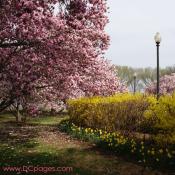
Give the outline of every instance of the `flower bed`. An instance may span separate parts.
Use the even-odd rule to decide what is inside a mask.
[[[133,158],[136,160],[145,164],[152,164],[150,165],[165,167],[165,168],[169,167],[170,169],[175,167],[175,149],[172,145],[168,145],[170,146],[166,148],[165,147],[161,147],[161,145],[146,140],[142,140],[137,138],[132,137],[128,137],[124,135],[119,132],[110,132],[104,131],[100,129],[96,129],[79,127],[73,124],[68,121],[65,121],[60,124],[60,128],[61,130],[70,134],[75,137],[85,141],[89,141],[96,144],[97,146],[102,148],[105,150],[113,151],[115,153],[120,154],[124,154]]]

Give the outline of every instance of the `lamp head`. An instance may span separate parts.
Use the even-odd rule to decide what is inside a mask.
[[[135,77],[137,77],[137,73],[135,71],[134,76]]]
[[[157,32],[154,38],[155,42],[158,44],[160,44],[162,39],[161,38],[160,34],[161,33]]]

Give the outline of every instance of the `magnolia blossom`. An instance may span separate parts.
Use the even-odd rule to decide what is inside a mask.
[[[160,94],[173,94],[175,91],[175,73],[174,73],[170,75],[166,75],[161,78],[160,79]],[[155,95],[157,86],[156,82],[152,83],[146,90],[147,93],[154,93]]]
[[[108,48],[109,42],[109,36],[105,33],[104,28],[109,20],[106,15],[107,9],[106,0],[38,0],[4,0],[0,2],[0,79],[0,111],[13,104],[20,104],[34,112],[38,108],[34,108],[33,105],[63,101],[69,98],[75,98],[83,96],[102,95],[110,95],[119,92],[125,91],[126,89],[115,75],[112,67],[109,62],[104,59],[104,51]]]

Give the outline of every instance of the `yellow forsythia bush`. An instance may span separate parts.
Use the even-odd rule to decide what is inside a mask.
[[[138,130],[142,123],[146,122],[145,121],[144,113],[148,108],[152,102],[151,100],[142,94],[138,94],[132,95],[134,94],[125,93],[127,94],[117,94],[113,96],[105,97],[100,97],[82,98],[68,101],[68,109],[70,117],[71,122],[72,122],[78,126],[96,128],[104,129],[108,131],[123,130],[130,130],[134,131]],[[156,98],[151,98],[154,99]]]
[[[145,117],[148,119],[153,119],[153,117],[156,121],[154,127],[160,130],[171,132],[175,131],[175,94],[171,95],[169,95],[161,96],[158,102],[150,103],[151,104],[145,113]]]
[[[175,94],[170,96],[170,95],[161,96],[158,102],[154,96],[139,94],[134,94],[127,93],[125,94],[117,94],[113,96],[105,97],[98,97],[82,98],[68,101],[68,109],[70,117],[71,122],[77,125],[77,126],[103,129],[109,131],[113,131],[120,130],[145,132],[154,130],[161,131],[161,130],[166,131],[173,133],[175,132]]]

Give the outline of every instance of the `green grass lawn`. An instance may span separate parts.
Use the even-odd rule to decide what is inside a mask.
[[[37,117],[27,118],[27,122],[25,122],[29,125],[43,125],[50,126],[48,125],[56,126],[64,119],[68,118],[68,116],[63,114],[62,115],[56,116],[43,116]],[[13,124],[14,126],[16,122],[15,121],[15,117],[13,115],[6,113],[4,114],[0,114],[0,127],[7,126],[5,125],[10,126]]]
[[[65,134],[60,132],[57,126],[63,119],[68,118],[68,116],[64,115],[35,118],[28,119],[27,124],[19,126],[15,122],[15,118],[8,114],[1,114],[0,119],[0,169],[1,167],[0,174],[18,174],[16,173],[2,172],[2,167],[7,166],[18,166],[16,167],[25,166],[60,167],[72,167],[74,172],[60,173],[60,174],[85,175],[141,175],[142,172],[145,175],[161,175],[165,174],[141,166],[135,163],[129,162],[123,159],[113,155],[105,154],[98,150],[94,145],[76,140]],[[36,173],[27,173],[27,174],[40,174],[44,173]],[[55,173],[45,173],[46,174],[53,174]]]

